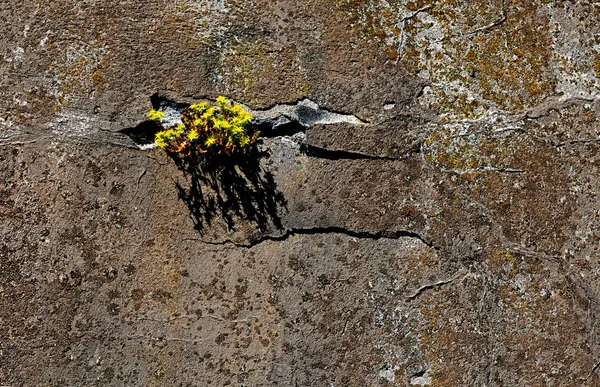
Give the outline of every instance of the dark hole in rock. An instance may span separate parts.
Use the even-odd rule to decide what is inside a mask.
[[[122,130],[120,132],[125,135],[129,137],[136,145],[141,146],[148,146],[154,144],[155,135],[160,129],[154,122],[150,121],[144,121],[135,127]]]

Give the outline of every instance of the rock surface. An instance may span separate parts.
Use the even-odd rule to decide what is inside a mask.
[[[3,1],[0,17],[0,279],[0,385],[19,386],[412,386],[599,386],[600,346],[596,322],[600,292],[599,214],[600,10],[598,3],[544,0],[440,1],[273,0],[41,1]],[[183,104],[224,95],[251,108],[264,132],[259,155],[249,161],[212,171],[202,167],[181,170],[162,150],[148,148],[144,114],[157,103]]]

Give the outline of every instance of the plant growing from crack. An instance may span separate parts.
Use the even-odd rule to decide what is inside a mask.
[[[178,154],[184,157],[188,157],[195,153],[204,156],[218,156],[223,155],[246,154],[251,150],[259,135],[259,131],[252,131],[250,126],[253,117],[243,106],[229,101],[225,96],[219,96],[214,104],[204,102],[193,104],[182,110],[180,123],[167,127],[163,126],[164,111],[152,110],[148,113],[148,118],[159,126],[159,130],[155,136],[155,142],[157,146],[172,154]]]
[[[230,229],[234,229],[237,221],[242,220],[254,223],[263,231],[272,226],[278,229],[283,229],[279,216],[279,208],[287,206],[282,194],[277,190],[273,174],[262,166],[261,160],[268,156],[268,151],[259,149],[256,145],[259,134],[253,122],[253,117],[241,104],[236,104],[221,95],[213,102],[202,102],[190,105],[181,109],[175,103],[161,104],[165,108],[149,111],[148,118],[155,126],[154,143],[168,153],[183,174],[183,181],[177,178],[176,184],[180,197],[187,205],[196,229],[201,233],[216,218],[221,218]]]

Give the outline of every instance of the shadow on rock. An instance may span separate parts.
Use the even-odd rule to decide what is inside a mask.
[[[200,154],[194,153],[184,158],[176,154],[172,157],[180,170],[184,172],[187,179],[186,186],[176,182],[179,192],[179,196],[187,205],[196,228],[200,233],[217,218],[221,218],[227,225],[230,230],[234,229],[237,221],[247,221],[256,225],[261,231],[265,231],[271,226],[279,229],[283,229],[279,215],[279,208],[287,209],[287,203],[282,193],[277,190],[273,174],[261,166],[261,160],[269,157],[268,152],[262,152],[254,149],[251,153],[244,155],[202,157]]]

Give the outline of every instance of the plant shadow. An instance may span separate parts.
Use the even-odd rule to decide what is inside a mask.
[[[265,231],[272,227],[279,229],[283,228],[279,214],[281,208],[287,210],[287,203],[282,193],[277,189],[273,174],[262,167],[261,160],[269,157],[268,152],[255,149],[244,155],[229,155],[205,157],[195,151],[185,157],[173,153],[171,157],[187,179],[185,186],[176,181],[180,199],[186,203],[195,227],[200,233],[218,217],[225,222],[229,230],[234,230],[237,221],[246,221],[255,225],[261,231]]]

